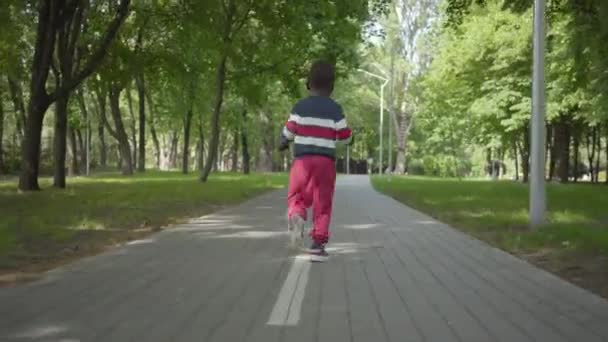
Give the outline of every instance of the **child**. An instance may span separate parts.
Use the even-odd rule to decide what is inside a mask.
[[[310,234],[312,245],[309,251],[314,261],[321,261],[328,256],[325,247],[328,241],[336,174],[335,167],[335,150],[337,144],[352,144],[352,132],[348,127],[340,105],[330,98],[334,88],[335,73],[333,65],[322,61],[317,61],[312,66],[308,77],[307,88],[310,93],[309,97],[301,100],[293,107],[291,115],[282,132],[281,150],[287,149],[290,142],[294,142],[294,150],[295,160],[291,169],[287,203],[288,207],[288,218],[292,244],[294,247],[298,235],[303,238],[304,226],[307,214],[307,208],[313,207],[313,229]]]

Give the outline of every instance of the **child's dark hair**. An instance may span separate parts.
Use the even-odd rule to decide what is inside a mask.
[[[316,90],[331,93],[333,90],[335,78],[335,69],[333,65],[327,62],[320,60],[313,63],[310,70],[307,83],[307,88],[310,90]]]

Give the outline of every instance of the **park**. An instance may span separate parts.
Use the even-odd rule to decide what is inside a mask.
[[[0,6],[0,341],[508,341],[608,341],[608,118],[608,3],[603,0],[101,0],[3,0]],[[293,127],[299,101],[319,97],[311,83],[313,62],[322,60],[336,71],[328,97],[339,104],[353,138],[343,146],[334,135],[330,145],[336,176],[326,261],[312,262],[309,253],[289,246],[291,218],[287,217],[291,187],[302,141]],[[314,209],[303,228],[314,232]],[[330,163],[320,174],[334,174]],[[291,129],[293,144],[284,145]]]

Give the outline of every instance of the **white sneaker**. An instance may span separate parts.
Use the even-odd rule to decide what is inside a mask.
[[[295,249],[302,246],[304,237],[305,222],[303,218],[297,215],[295,215],[288,220],[288,230],[290,234],[290,247]]]

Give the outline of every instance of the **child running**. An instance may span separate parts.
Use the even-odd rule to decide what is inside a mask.
[[[308,97],[299,101],[293,108],[290,116],[283,130],[280,150],[286,150],[290,142],[294,142],[294,162],[291,169],[287,202],[288,206],[288,226],[291,236],[291,243],[294,248],[299,238],[303,238],[304,224],[307,219],[307,208],[313,207],[313,228],[310,233],[312,244],[309,251],[312,261],[324,261],[328,256],[325,247],[330,237],[329,228],[331,217],[336,175],[335,164],[335,151],[337,144],[352,144],[352,131],[347,125],[341,106],[330,97],[334,89],[335,73],[333,65],[323,61],[317,61],[312,66],[307,80]]]

